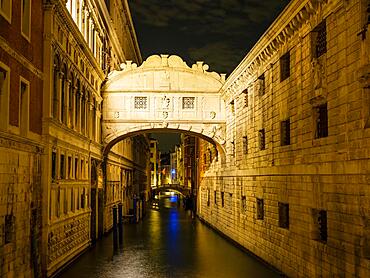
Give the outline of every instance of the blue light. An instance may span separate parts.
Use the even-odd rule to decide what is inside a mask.
[[[176,169],[172,169],[171,172],[173,174],[177,173],[176,172]]]

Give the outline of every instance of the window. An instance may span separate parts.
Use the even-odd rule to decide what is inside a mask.
[[[140,110],[148,109],[147,108],[147,97],[135,97],[134,100],[134,108]]]
[[[85,207],[85,189],[84,187],[81,195],[81,209],[84,209]]]
[[[326,23],[327,22],[323,21],[317,26],[316,26],[312,32],[311,36],[312,42],[312,53],[314,58],[318,58],[327,52]]]
[[[29,41],[30,39],[30,29],[31,23],[30,25],[31,19],[31,0],[21,0],[21,27],[22,35],[26,37]]]
[[[248,138],[249,137],[245,136],[243,138],[243,153],[246,154],[248,153]]]
[[[262,75],[258,77],[257,82],[257,92],[259,96],[261,96],[265,94],[265,77],[264,72]]]
[[[182,100],[182,109],[194,109],[195,107],[195,97],[183,97]]]
[[[324,242],[328,241],[327,240],[328,235],[327,232],[327,211],[323,210],[312,209],[313,223],[313,232],[312,230],[313,239],[316,240]]]
[[[10,24],[11,22],[11,16],[12,0],[0,0],[0,15],[4,17]]]
[[[249,101],[248,96],[249,98],[248,93],[248,89],[246,88],[242,93],[244,96],[244,107],[248,107],[249,103]]]
[[[214,204],[217,205],[217,191],[214,191]]]
[[[259,220],[263,220],[264,218],[264,200],[262,199],[257,198],[257,219]]]
[[[241,199],[241,205],[242,213],[246,213],[247,209],[246,196],[242,196]]]
[[[221,192],[221,204],[223,208],[224,206],[224,192]]]
[[[327,104],[325,103],[314,108],[315,110],[316,123],[316,127],[315,138],[320,138],[327,137],[328,135],[328,117]]]
[[[278,204],[279,214],[279,227],[287,229],[289,229],[289,204],[279,202]]]
[[[60,156],[60,179],[65,179],[65,157],[62,153]]]
[[[74,190],[72,187],[70,190],[70,200],[71,210],[73,213],[75,209],[74,206]]]
[[[150,148],[154,148],[154,143],[152,143],[154,142],[150,143]]]
[[[19,114],[20,119],[19,126],[20,130],[20,134],[26,137],[29,129],[29,82],[21,78],[20,85],[20,108],[19,106],[20,116]]]
[[[4,234],[4,242],[5,244],[13,242],[15,239],[15,219],[14,215],[10,214],[9,215],[5,215]]]
[[[235,103],[233,99],[230,103],[230,111],[233,113],[235,113]]]
[[[259,136],[259,148],[260,150],[264,150],[265,148],[265,131],[264,129],[260,129],[258,134]]]
[[[280,59],[280,80],[281,82],[288,78],[290,75],[290,52],[285,53]]]
[[[0,125],[0,130],[6,130],[9,122],[9,94],[10,86],[9,77],[10,73],[9,68],[4,65],[0,63],[0,120],[1,118]]]
[[[56,179],[56,174],[57,160],[57,156],[55,151],[53,151],[52,154],[51,161],[52,159],[51,168],[51,175],[52,181],[55,181]]]
[[[288,119],[286,120],[281,122],[280,131],[281,139],[280,137],[281,145],[281,146],[290,145],[290,119]]]
[[[68,164],[67,168],[68,166],[67,179],[73,178],[72,177],[72,168],[73,170],[72,165],[72,159],[69,155],[68,157]]]
[[[210,206],[210,189],[208,189],[207,192],[207,206]]]
[[[74,171],[75,179],[78,179],[78,158],[75,158],[74,170],[76,171]]]

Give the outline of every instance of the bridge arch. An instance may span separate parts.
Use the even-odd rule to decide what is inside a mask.
[[[102,127],[104,151],[105,156],[112,146],[119,141],[137,134],[159,132],[168,132],[183,133],[197,136],[215,145],[219,153],[224,157],[224,148],[226,136],[226,115],[225,102],[221,95],[220,90],[225,81],[225,76],[214,72],[208,72],[209,67],[202,62],[198,62],[190,67],[177,55],[154,55],[149,57],[139,66],[129,61],[120,65],[121,69],[112,72],[102,89],[103,93],[103,118]]]

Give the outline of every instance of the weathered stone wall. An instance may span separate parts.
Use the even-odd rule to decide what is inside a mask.
[[[367,5],[366,1],[292,1],[279,19],[275,22],[229,78],[223,88],[228,114],[226,152],[226,166],[215,160],[201,175],[198,215],[214,227],[289,276],[294,277],[327,277],[345,276],[366,277],[370,276],[369,236],[370,189],[369,116],[369,30],[364,37],[359,33],[363,28]],[[326,52],[315,58],[316,27],[323,22],[326,28]],[[326,135],[321,136],[319,125],[318,107],[323,104],[327,105],[328,126]],[[282,79],[281,57],[289,51],[290,55],[290,75]],[[282,144],[282,122],[289,119],[290,124],[289,144]],[[288,225],[284,219],[283,206],[288,206]],[[264,128],[265,147],[261,148],[261,132]],[[264,83],[259,77],[264,75]]]
[[[40,275],[41,265],[40,255],[41,247],[40,243],[41,233],[41,163],[42,147],[25,140],[21,140],[15,136],[7,135],[0,133],[0,140],[0,235],[0,277],[36,277]]]

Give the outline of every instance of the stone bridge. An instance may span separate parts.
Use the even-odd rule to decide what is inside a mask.
[[[181,184],[163,184],[165,185],[161,185],[153,189],[153,192],[156,193],[163,192],[169,190],[175,191],[180,193],[185,196],[186,196],[190,195],[191,191],[191,188],[184,186],[179,185]]]
[[[198,62],[190,67],[178,56],[154,55],[149,57],[141,66],[128,62],[120,66],[121,70],[114,71],[108,76],[108,80],[103,88],[103,121],[102,125],[105,150],[105,155],[115,143],[127,137],[146,132],[170,132],[194,134],[216,145],[221,154],[224,152],[226,114],[224,101],[221,96],[220,89],[225,81],[225,76],[212,72],[208,72],[208,65]]]

